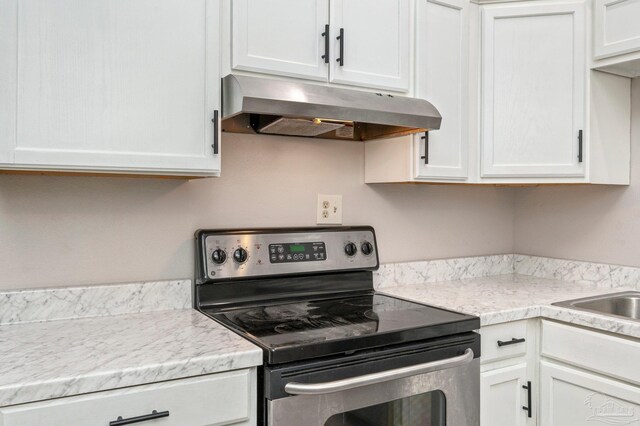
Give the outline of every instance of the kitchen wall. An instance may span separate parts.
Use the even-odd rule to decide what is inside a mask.
[[[631,185],[626,187],[587,186],[583,187],[543,187],[517,190],[515,197],[515,227],[514,240],[515,252],[525,254],[617,264],[640,267],[640,77],[632,81],[632,146]]]
[[[363,144],[288,138],[224,135],[223,178],[185,181],[165,179],[0,175],[0,289],[23,288],[192,277],[193,231],[199,227],[314,226],[317,193],[344,195],[344,224],[371,224],[377,228],[382,262],[403,261],[488,254],[517,253],[640,266],[640,84],[639,78],[632,83],[632,183],[630,187],[560,186],[515,189],[488,187],[413,185],[364,185],[363,180],[364,155]]]
[[[458,186],[404,185],[367,185],[363,184],[364,152],[362,143],[312,141],[305,139],[225,135],[223,141],[223,177],[216,179],[184,180],[0,175],[0,289],[120,282],[191,277],[193,273],[193,231],[200,227],[292,226],[314,225],[317,193],[343,194],[344,224],[370,224],[376,227],[383,262],[507,253],[513,252],[513,212],[514,190],[506,188]]]

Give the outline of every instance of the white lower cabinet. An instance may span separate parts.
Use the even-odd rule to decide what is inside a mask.
[[[570,367],[543,360],[540,368],[541,382],[541,405],[540,426],[578,426],[601,425],[640,425],[640,388],[596,374]],[[635,367],[637,370],[639,360],[635,359]]]
[[[596,424],[613,425],[640,425],[640,340],[551,321],[543,320],[541,330],[540,393],[540,426],[587,426]]]
[[[481,426],[534,426],[536,422],[537,399],[536,356],[538,320],[523,320],[484,327],[480,331],[482,340],[481,371]]]
[[[481,377],[481,426],[527,426],[527,416],[522,407],[527,405],[527,390],[523,388],[527,383],[527,363],[523,363],[501,368],[483,373]]]
[[[256,424],[257,384],[256,369],[252,368],[192,378],[139,386],[20,405],[10,407],[0,408],[0,426],[33,426],[37,425],[58,426],[105,426],[117,420],[132,419],[141,416],[148,416],[152,418],[142,423],[163,426],[196,426],[225,425],[252,426]]]
[[[623,425],[640,426],[640,339],[632,338],[548,320],[522,320],[483,327],[480,331],[482,338],[481,377],[481,426],[574,426]],[[531,418],[527,413],[530,406]],[[529,389],[531,401],[529,406]]]

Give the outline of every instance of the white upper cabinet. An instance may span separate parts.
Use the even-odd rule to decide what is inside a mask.
[[[599,59],[635,51],[640,51],[640,0],[594,0],[594,58]]]
[[[197,0],[186,2],[178,0],[81,1],[69,0],[3,0],[0,9],[0,94],[0,160],[3,168],[181,175],[213,175],[219,173],[220,155],[214,153],[214,111],[219,109],[220,87],[219,54],[219,25],[220,5],[218,0]]]
[[[424,135],[416,135],[414,143],[415,178],[425,178],[460,179],[464,180],[467,176],[468,154],[468,32],[469,25],[468,18],[469,1],[465,0],[419,0],[417,4],[416,31],[416,97],[424,98],[434,104],[443,117],[441,128],[428,133],[428,141]]]
[[[0,408],[0,424],[4,426],[32,426],[36,425],[59,426],[81,425],[86,426],[128,425],[133,424],[165,426],[209,426],[216,425],[255,426],[258,400],[256,389],[257,382],[256,368],[223,372],[214,374],[135,386],[9,406]],[[156,413],[157,420],[149,419],[142,421],[140,416],[149,416]]]
[[[604,72],[589,69],[586,41],[590,39],[591,27],[586,20],[586,4],[583,0],[535,1],[504,1],[482,0],[478,3],[459,0],[416,0],[414,80],[412,86],[416,96],[432,102],[443,116],[441,128],[430,132],[427,141],[423,135],[365,142],[365,183],[405,182],[441,182],[508,185],[582,183],[628,185],[630,176],[630,94],[631,80],[617,69]]]
[[[533,2],[484,7],[482,14],[482,36],[481,177],[556,177],[585,176],[584,153],[580,156],[580,136],[585,126],[585,80],[586,68],[585,45],[585,4],[577,2],[537,4]]]
[[[231,5],[231,69],[236,70],[263,73],[386,90],[405,92],[409,89],[410,69],[410,0],[379,0],[374,4],[367,0],[232,0]]]
[[[233,41],[232,58],[232,68],[242,70],[321,80],[327,80],[329,57],[323,58],[325,54],[325,37],[332,37],[325,33],[325,26],[329,24],[329,0],[232,0],[232,37]]]
[[[369,0],[331,0],[330,19],[332,38],[332,53],[330,82],[392,90],[407,91],[409,87],[410,39],[410,0],[377,0],[373,3]]]
[[[594,20],[593,35],[594,43],[592,67],[611,73],[631,78],[640,76],[640,0],[594,0]]]

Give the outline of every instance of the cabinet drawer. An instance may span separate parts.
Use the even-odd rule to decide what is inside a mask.
[[[33,403],[0,409],[0,425],[5,426],[19,426],[36,425],[59,426],[77,425],[90,426],[106,426],[120,417],[124,419],[151,414],[155,409],[158,413],[169,411],[169,416],[138,423],[142,426],[146,423],[159,426],[196,426],[236,424],[249,425],[255,405],[255,369],[247,369],[194,378],[134,387]]]
[[[552,358],[629,382],[640,384],[640,370],[637,365],[640,358],[640,341],[624,338],[549,321],[542,321],[542,339],[541,352],[542,356]]]
[[[518,321],[483,327],[480,329],[481,339],[481,363],[486,363],[514,357],[524,356],[527,351],[527,345],[529,338],[527,330],[527,321]]]

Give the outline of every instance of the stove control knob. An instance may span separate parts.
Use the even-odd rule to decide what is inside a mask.
[[[366,241],[364,242],[363,242],[361,246],[361,250],[363,254],[368,256],[368,255],[372,254],[373,250],[373,246],[370,242]]]
[[[227,255],[225,251],[221,249],[218,248],[212,252],[212,259],[215,264],[222,264],[226,261],[227,257]]]
[[[240,264],[245,262],[246,261],[248,257],[248,253],[245,249],[240,247],[234,251],[233,257],[235,262]]]
[[[351,257],[355,255],[357,252],[357,247],[354,243],[350,242],[349,242],[345,245],[344,250],[346,255]]]

